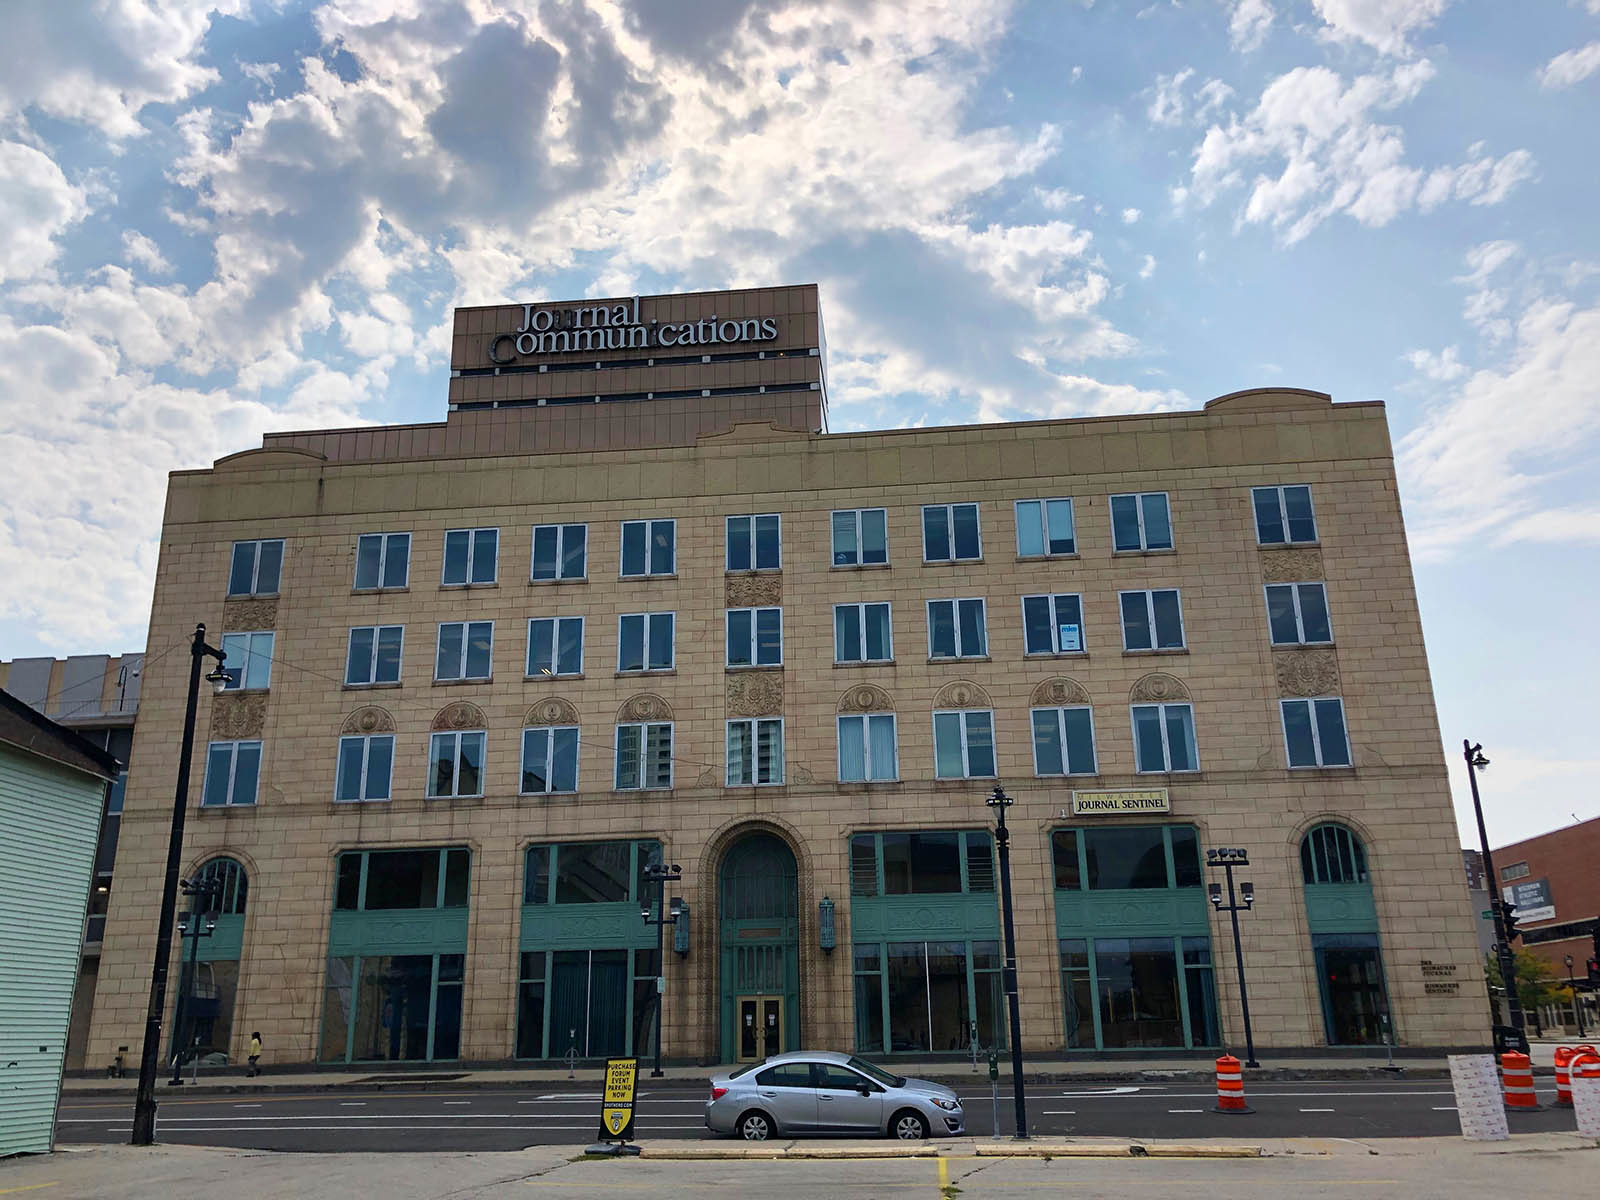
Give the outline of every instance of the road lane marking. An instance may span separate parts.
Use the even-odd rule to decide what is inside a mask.
[[[232,1106],[235,1108],[259,1108],[263,1106],[258,1103],[239,1103]]]
[[[340,1106],[365,1106],[367,1102],[340,1102]]]
[[[948,1160],[941,1155],[937,1160],[938,1185],[942,1193],[948,1193],[950,1184],[949,1179]]]
[[[1168,1114],[1188,1114],[1201,1113],[1203,1109],[1168,1109]]]
[[[1076,1115],[1076,1110],[1046,1110],[1044,1115]]]
[[[58,1181],[51,1181],[51,1182],[0,1189],[0,1195],[8,1195],[22,1192],[40,1190],[58,1186]]]
[[[1302,1113],[1331,1113],[1336,1110],[1332,1108],[1305,1108],[1303,1107],[1298,1110]]]
[[[1433,1106],[1433,1111],[1458,1111],[1457,1106]]]
[[[469,1105],[472,1101],[460,1100],[458,1101],[444,1101],[443,1103],[448,1106],[455,1105]]]

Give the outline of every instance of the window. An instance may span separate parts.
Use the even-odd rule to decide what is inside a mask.
[[[671,575],[675,573],[675,521],[670,519],[628,521],[621,523],[621,577],[637,577]]]
[[[526,1059],[605,1058],[630,1054],[644,1058],[654,1050],[660,1004],[656,989],[661,957],[655,949],[524,950],[520,958],[515,1056]]]
[[[582,579],[586,577],[587,526],[583,524],[537,525],[533,527],[530,580],[538,582]]]
[[[228,596],[274,595],[279,592],[284,543],[282,539],[234,542],[233,546],[228,587]]]
[[[672,749],[673,727],[669,722],[642,724],[626,724],[616,726],[615,754],[616,758],[614,787],[618,790],[651,789],[667,789],[672,787]]]
[[[577,790],[579,731],[577,727],[542,727],[523,729],[520,794],[570,793]]]
[[[1065,556],[1076,554],[1074,513],[1072,499],[1057,499],[1017,501],[1015,505],[1018,557]]]
[[[833,511],[831,517],[832,541],[832,565],[837,567],[887,564],[886,529],[886,510],[879,508]]]
[[[646,614],[627,614],[619,617],[618,672],[668,670],[674,667],[674,647],[675,613],[650,613]]]
[[[1120,592],[1124,650],[1131,651],[1185,648],[1185,637],[1181,614],[1179,591],[1174,588],[1157,590]]]
[[[1500,870],[1500,874],[1502,882],[1525,878],[1530,874],[1530,868],[1528,863],[1524,861],[1508,865]]]
[[[396,738],[391,734],[341,737],[339,743],[335,800],[343,802],[386,801],[390,799],[394,744]]]
[[[727,783],[728,787],[780,784],[784,782],[783,722],[781,718],[735,720],[727,722]]]
[[[248,877],[243,867],[233,859],[222,857],[212,859],[202,866],[196,875],[196,879],[214,879],[220,881],[221,889],[218,898],[217,915],[240,916],[245,915],[248,899]]]
[[[259,740],[245,741],[211,742],[208,748],[207,764],[201,804],[206,807],[248,806],[256,803],[262,744]]]
[[[1022,598],[1026,654],[1041,654],[1082,653],[1084,649],[1081,597],[1077,594],[1028,595]]]
[[[755,1078],[756,1084],[763,1088],[798,1088],[809,1089],[813,1087],[812,1076],[813,1064],[805,1062],[789,1062],[772,1067],[760,1072]]]
[[[865,833],[852,836],[850,847],[852,868],[851,895],[859,897],[964,893],[994,894],[996,883],[992,838],[986,830]]]
[[[924,562],[974,561],[981,558],[981,541],[979,531],[978,505],[973,503],[946,505],[929,505],[922,508],[923,520]]]
[[[358,539],[354,584],[355,590],[371,590],[406,587],[408,583],[411,537],[410,533],[362,534]]]
[[[462,586],[495,583],[497,577],[498,528],[448,530],[445,535],[444,557],[441,582],[443,586]]]
[[[998,941],[957,939],[945,941],[857,942],[853,949],[856,1034],[856,1051],[869,1054],[948,1052],[969,1049],[975,1025],[978,1044],[987,1047],[1003,1047],[1005,1036]],[[869,1064],[852,1059],[852,1064],[871,1071]]]
[[[730,572],[756,570],[776,570],[781,568],[780,517],[775,513],[747,516],[731,516],[726,519],[726,570]]]
[[[273,632],[225,633],[220,644],[224,655],[223,669],[228,678],[223,690],[257,690],[269,688],[275,638]]]
[[[527,850],[526,857],[523,904],[599,904],[654,901],[656,889],[643,877],[644,868],[661,857],[661,843],[651,840],[624,840],[532,845]]]
[[[482,731],[432,733],[430,747],[430,764],[427,793],[428,798],[474,797],[483,795],[483,773],[486,733]]]
[[[1131,707],[1137,772],[1156,773],[1194,771],[1199,769],[1195,739],[1192,705],[1179,703],[1170,704],[1136,705]]]
[[[739,608],[726,610],[726,661],[728,666],[769,666],[782,664],[782,609],[775,607],[765,608]]]
[[[841,604],[834,607],[835,659],[836,663],[885,663],[893,660],[890,604],[886,603]]]
[[[1347,828],[1336,824],[1322,824],[1308,831],[1301,844],[1300,852],[1304,883],[1309,885],[1332,884],[1364,884],[1369,882],[1368,869],[1362,842]]]
[[[859,715],[842,715],[837,718],[839,780],[846,782],[869,782],[892,781],[898,779],[896,724],[895,715],[890,712]]]
[[[1352,765],[1342,702],[1340,698],[1320,698],[1305,700],[1282,700],[1280,704],[1285,736],[1289,767],[1346,767]]]
[[[339,911],[383,911],[464,907],[468,904],[470,872],[470,850],[460,847],[392,851],[348,852],[339,855],[335,908]]]
[[[1066,775],[1092,775],[1097,773],[1091,709],[1088,705],[1052,708],[1036,708],[1031,711],[1035,772],[1037,776]]]
[[[488,680],[492,675],[493,621],[488,621],[444,623],[439,624],[435,680]]]
[[[1217,997],[1208,936],[1063,939],[1059,943],[1066,1040],[1068,1049],[1190,1048],[1220,1044]]]
[[[1318,537],[1309,487],[1302,485],[1261,487],[1251,489],[1258,543],[1264,545],[1310,543],[1318,541]]]
[[[354,627],[349,634],[345,683],[349,685],[368,685],[376,683],[396,683],[400,681],[403,640],[403,625]]]
[[[1173,543],[1167,495],[1162,493],[1116,495],[1110,496],[1114,551],[1143,551],[1172,549]]]
[[[1197,829],[1183,825],[1122,826],[1118,825],[1054,830],[1050,836],[1056,889],[1109,891],[1203,887]]]
[[[965,710],[961,711],[937,711],[933,714],[936,766],[936,777],[941,779],[993,777],[996,773],[992,712],[985,710]]]
[[[526,676],[579,676],[583,671],[584,617],[562,617],[558,618],[533,618],[529,620]]]
[[[1265,589],[1271,642],[1275,645],[1326,643],[1333,641],[1324,583],[1268,584]]]
[[[985,602],[981,599],[927,601],[929,636],[929,658],[956,658],[983,657],[987,656]]]

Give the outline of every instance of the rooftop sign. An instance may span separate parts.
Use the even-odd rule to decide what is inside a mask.
[[[779,337],[776,318],[721,319],[714,313],[707,318],[678,322],[642,319],[639,295],[627,302],[556,308],[522,304],[522,323],[514,332],[498,334],[489,345],[488,358],[497,365],[508,365],[521,358],[560,353],[664,348],[771,341]]]

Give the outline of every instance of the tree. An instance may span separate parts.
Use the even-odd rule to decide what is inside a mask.
[[[1525,948],[1517,948],[1514,952],[1514,968],[1517,980],[1518,997],[1523,1011],[1533,1019],[1537,1030],[1542,1026],[1538,1016],[1540,1007],[1555,1004],[1565,999],[1567,992],[1565,985],[1558,983],[1550,965],[1546,960]],[[1485,963],[1487,980],[1493,992],[1504,994],[1504,983],[1496,956],[1489,953]]]

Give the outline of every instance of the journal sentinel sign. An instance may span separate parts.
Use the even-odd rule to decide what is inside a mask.
[[[522,305],[522,322],[515,332],[499,334],[490,344],[487,357],[497,365],[508,365],[522,358],[559,353],[637,350],[771,341],[779,337],[775,318],[721,319],[715,314],[703,319],[681,322],[643,321],[640,312],[640,297],[634,296],[630,302],[562,308],[537,308],[530,304]]]

